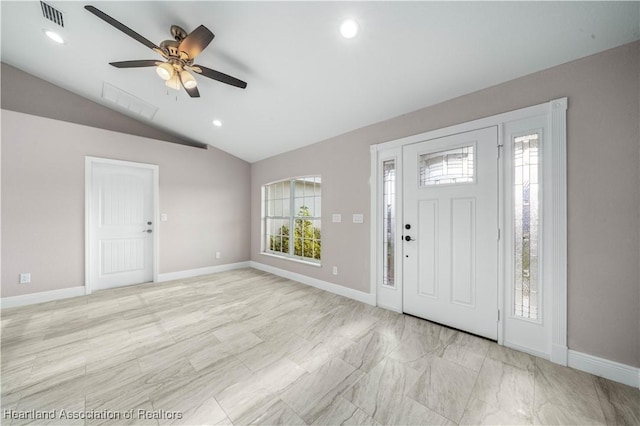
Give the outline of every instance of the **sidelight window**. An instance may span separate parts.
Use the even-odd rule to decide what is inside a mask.
[[[535,133],[513,138],[514,184],[513,204],[514,212],[514,235],[515,271],[514,312],[516,316],[534,320],[539,320],[539,288],[540,284],[539,267],[540,239],[539,172],[539,135]]]
[[[395,238],[396,216],[396,167],[395,160],[388,160],[383,162],[383,210],[382,214],[383,222],[383,284],[388,286],[395,287]]]

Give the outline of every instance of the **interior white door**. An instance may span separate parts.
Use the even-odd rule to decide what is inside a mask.
[[[403,202],[405,223],[403,249],[403,274],[404,278],[403,305],[404,312],[492,339],[497,339],[498,301],[498,153],[497,126],[408,145],[403,148]]]
[[[90,259],[90,269],[92,289],[102,289],[153,281],[154,231],[154,172],[152,168],[95,162],[91,166],[91,192],[89,229]]]

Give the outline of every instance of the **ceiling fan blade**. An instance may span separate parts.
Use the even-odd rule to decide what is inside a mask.
[[[192,70],[202,75],[215,80],[237,87],[244,89],[247,87],[247,83],[238,79],[223,73],[208,68],[201,65],[193,65]]]
[[[119,68],[127,68],[148,67],[156,66],[163,62],[156,60],[131,60],[129,61],[111,62],[110,65]]]
[[[200,96],[197,86],[194,87],[190,89],[186,88],[183,84],[183,87],[187,93],[188,93],[191,98],[199,98]]]
[[[207,47],[214,38],[214,34],[209,29],[202,25],[201,25],[190,33],[187,37],[183,39],[179,46],[178,50],[187,54],[191,60],[193,59],[198,55]]]
[[[158,46],[144,37],[139,34],[123,24],[91,5],[86,5],[85,8],[87,10],[106,22],[128,35],[139,42],[143,44],[151,49],[158,49]]]

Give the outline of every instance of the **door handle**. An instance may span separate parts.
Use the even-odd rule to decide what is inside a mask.
[[[416,241],[414,238],[413,240],[411,236],[408,235],[404,237],[405,241],[409,242],[412,241]]]
[[[149,233],[150,233],[154,232],[150,229],[145,230],[141,231],[144,233],[144,232]]]

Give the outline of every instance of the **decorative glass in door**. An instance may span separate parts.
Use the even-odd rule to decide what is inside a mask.
[[[474,146],[471,145],[453,149],[425,154],[419,155],[419,182],[421,187],[433,185],[463,183],[474,181]]]

